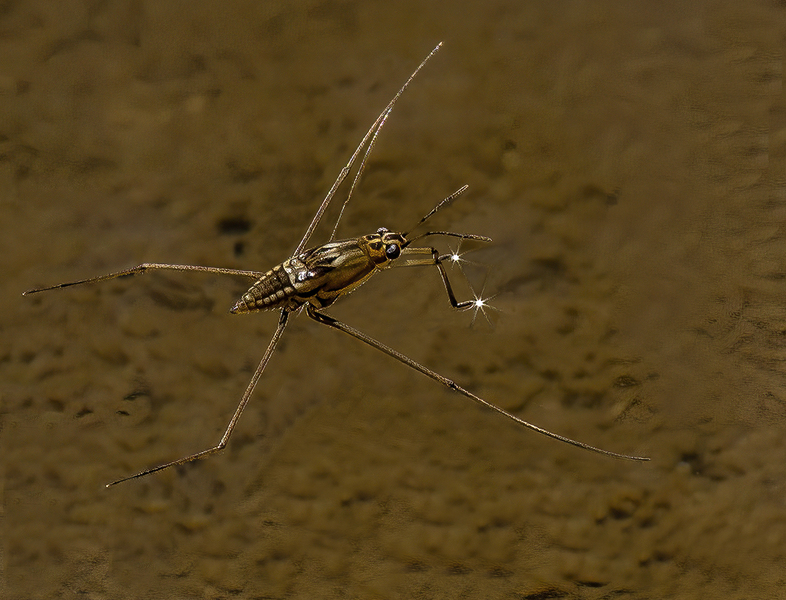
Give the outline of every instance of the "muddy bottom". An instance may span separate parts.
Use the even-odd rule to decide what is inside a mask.
[[[786,421],[786,199],[782,188],[786,145],[782,74],[786,10],[771,2],[563,2],[429,4],[216,2],[10,3],[0,15],[0,247],[4,259],[1,334],[4,598],[774,598],[784,589]],[[381,273],[328,312],[529,422],[603,449],[653,458],[647,463],[611,459],[547,439],[479,406],[349,337],[295,314],[226,450],[216,457],[105,489],[103,484],[217,443],[276,326],[276,313],[235,316],[227,312],[249,281],[237,277],[161,272],[21,297],[21,291],[158,261],[265,271],[291,255],[322,198],[376,116],[423,57],[441,40],[445,44],[408,89],[385,126],[337,232],[340,239],[372,232],[381,226],[406,231],[443,198],[466,183],[470,190],[432,219],[429,228],[491,236],[489,246],[432,238],[440,250],[463,255],[448,271],[460,298],[490,298],[487,312],[452,312],[436,268],[402,269]],[[327,241],[341,205],[335,201],[312,241]]]

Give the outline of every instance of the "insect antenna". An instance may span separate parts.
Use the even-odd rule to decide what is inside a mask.
[[[408,237],[410,233],[426,222],[431,217],[435,214],[442,208],[452,203],[457,198],[467,190],[469,186],[466,184],[448,196],[440,202],[427,214],[423,217],[413,226],[407,232],[403,233],[404,237]],[[424,237],[423,235],[418,237]]]
[[[492,239],[488,237],[474,234],[468,234],[445,231],[430,231],[418,235],[413,238],[409,239],[402,245],[402,249],[406,248],[414,242],[429,236],[445,236],[491,243]],[[406,232],[402,234],[406,239],[409,234],[427,221],[432,216],[442,208],[450,204],[459,196],[468,189],[468,185],[464,185],[456,191],[444,199],[412,227]]]

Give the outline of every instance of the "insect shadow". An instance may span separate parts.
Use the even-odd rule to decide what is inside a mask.
[[[351,292],[375,274],[394,266],[428,266],[438,268],[450,305],[455,309],[483,309],[488,305],[482,295],[471,300],[458,301],[443,263],[457,260],[457,251],[442,255],[432,246],[412,246],[427,237],[442,236],[484,242],[492,241],[485,236],[444,231],[429,231],[410,237],[412,232],[442,208],[448,205],[467,189],[466,184],[443,200],[407,232],[394,232],[381,227],[374,233],[351,239],[334,241],[338,224],[361,176],[381,130],[399,98],[422,68],[441,47],[441,43],[431,51],[410,76],[373,123],[327,193],[291,257],[266,272],[194,265],[144,263],[132,268],[82,280],[27,290],[23,296],[76,285],[94,283],[131,275],[139,275],[151,270],[192,271],[222,275],[244,276],[255,281],[229,311],[234,314],[279,309],[279,320],[268,346],[218,444],[206,449],[111,482],[107,487],[212,455],[225,448],[288,323],[291,314],[304,308],[308,316],[319,323],[348,334],[445,386],[531,430],[568,444],[612,457],[637,461],[648,461],[647,457],[630,456],[601,449],[541,428],[510,413],[461,387],[452,380],[430,369],[362,332],[326,314],[324,310],[342,296]],[[363,154],[328,243],[306,249],[308,243],[338,189],[350,174],[353,164]]]

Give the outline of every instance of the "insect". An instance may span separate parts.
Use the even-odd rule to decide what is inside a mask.
[[[375,339],[328,315],[323,311],[342,296],[351,292],[375,274],[394,266],[429,266],[438,269],[451,306],[455,309],[482,309],[487,305],[482,297],[464,301],[457,301],[443,262],[457,259],[456,253],[442,255],[432,246],[412,246],[415,242],[431,236],[442,236],[490,243],[490,237],[444,231],[430,231],[411,237],[412,228],[406,232],[395,232],[381,227],[374,233],[347,240],[334,241],[338,224],[360,178],[379,134],[399,98],[426,63],[442,47],[440,42],[414,71],[373,123],[327,193],[291,257],[267,272],[192,265],[145,263],[132,268],[87,279],[28,290],[24,295],[140,274],[153,270],[189,271],[246,277],[255,281],[229,311],[234,314],[270,310],[279,310],[278,325],[218,444],[206,449],[111,482],[108,487],[215,454],[225,448],[293,313],[305,310],[308,316],[319,323],[348,334],[445,386],[525,427],[549,437],[583,449],[614,457],[636,461],[648,461],[647,457],[629,456],[601,449],[557,434],[525,421],[463,388],[450,379],[437,373]],[[306,249],[308,243],[338,189],[350,174],[353,164],[363,154],[328,243]],[[466,184],[442,201],[415,225],[420,226],[439,210],[453,201],[467,189]]]

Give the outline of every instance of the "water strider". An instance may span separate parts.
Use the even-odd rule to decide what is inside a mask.
[[[379,134],[398,99],[424,65],[441,47],[441,42],[421,63],[375,120],[328,192],[291,257],[267,272],[189,265],[147,263],[125,270],[87,279],[28,290],[23,295],[139,274],[152,270],[190,271],[247,277],[256,281],[229,311],[234,314],[268,310],[279,310],[278,325],[219,443],[212,447],[111,482],[107,487],[217,453],[225,447],[287,325],[291,313],[305,309],[308,316],[318,322],[348,334],[451,389],[523,426],[554,439],[588,450],[613,457],[638,461],[648,461],[646,457],[629,456],[608,451],[551,432],[525,421],[463,388],[450,379],[435,372],[382,343],[323,312],[341,296],[352,291],[378,272],[393,266],[432,266],[438,269],[451,306],[456,309],[483,309],[486,305],[483,296],[465,301],[457,301],[443,262],[458,260],[458,251],[442,255],[433,247],[413,247],[413,243],[430,236],[449,236],[461,240],[492,241],[484,236],[443,231],[431,231],[410,237],[412,230],[426,222],[437,211],[451,202],[467,189],[466,185],[446,198],[407,232],[393,232],[381,227],[374,233],[347,240],[333,241],[339,221],[361,175]],[[328,243],[308,249],[306,247],[325,211],[361,153],[362,157]]]

